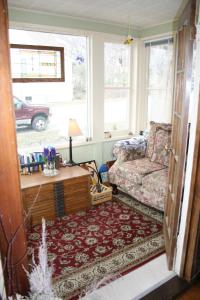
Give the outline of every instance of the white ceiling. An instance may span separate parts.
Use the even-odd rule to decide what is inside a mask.
[[[163,23],[171,22],[176,18],[181,6],[185,0],[45,0],[8,0],[9,8],[17,8],[37,11],[64,15],[68,16],[85,18],[95,20],[99,22],[112,23],[126,25],[129,23],[138,28],[144,28]]]

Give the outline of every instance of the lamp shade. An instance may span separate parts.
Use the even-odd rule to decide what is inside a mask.
[[[73,137],[82,135],[81,129],[80,128],[76,120],[77,119],[69,119],[68,130],[68,135],[69,137]]]

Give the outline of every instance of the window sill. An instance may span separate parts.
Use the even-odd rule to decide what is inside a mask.
[[[73,142],[73,147],[80,147],[90,145],[101,143],[103,143],[115,141],[119,140],[128,139],[134,136],[134,135],[125,135],[121,136],[117,136],[109,138],[105,138],[100,140],[94,140],[86,142]],[[61,150],[64,149],[69,148],[68,142],[67,141],[65,145],[61,145],[56,147],[57,150]]]
[[[87,141],[72,141],[72,144],[73,148],[79,147],[83,147],[91,145],[93,145],[101,143],[107,143],[116,141],[121,140],[128,139],[136,135],[136,134],[134,135],[125,135],[115,136],[110,138],[106,138],[98,140],[94,140],[86,142]],[[41,148],[37,146],[37,147],[24,148],[20,148],[18,149],[18,153],[24,153],[29,152],[27,153],[36,152],[41,152],[43,151],[43,147],[41,147]],[[57,151],[62,150],[69,149],[69,142],[67,139],[66,142],[59,145],[54,145]]]

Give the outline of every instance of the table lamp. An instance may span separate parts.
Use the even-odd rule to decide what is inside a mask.
[[[77,164],[73,161],[72,156],[72,137],[78,136],[82,135],[82,133],[78,124],[76,120],[77,119],[69,119],[68,129],[69,143],[69,161],[65,164],[68,166],[73,166]]]

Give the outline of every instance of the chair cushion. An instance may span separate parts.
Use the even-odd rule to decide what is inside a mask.
[[[153,162],[154,162],[168,166],[169,160],[169,151],[165,148],[170,146],[171,142],[171,130],[169,127],[167,130],[160,128],[159,127],[155,134],[154,146],[152,155],[150,160]]]
[[[148,143],[146,156],[150,158],[151,158],[154,151],[155,136],[157,131],[160,129],[167,130],[165,131],[170,131],[171,129],[171,124],[165,123],[157,123],[153,121],[151,121],[150,124],[150,130],[148,139]]]
[[[168,168],[166,168],[152,173],[143,177],[142,182],[141,192],[142,194],[142,202],[146,204],[157,208],[158,209],[163,211],[167,196],[168,182]]]
[[[137,160],[129,161],[125,162],[119,165],[118,164],[117,172],[116,176],[123,178],[128,181],[132,183],[134,185],[141,185],[142,183],[142,178],[146,175],[158,170],[165,168],[163,165],[153,162],[150,161],[149,158],[142,158]]]

